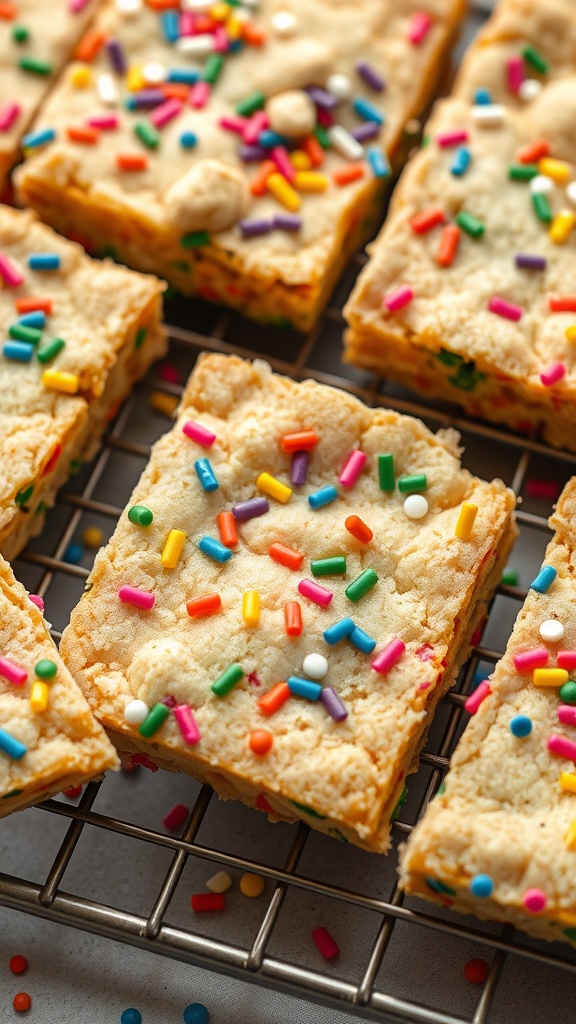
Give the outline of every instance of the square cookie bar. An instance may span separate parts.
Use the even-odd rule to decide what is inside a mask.
[[[40,598],[31,599],[14,577],[11,568],[0,556],[0,817],[34,803],[66,788],[84,783],[108,769],[118,767],[118,759],[102,728],[95,720],[84,698],[64,665],[50,636],[44,619],[36,603],[41,604]]]
[[[576,663],[576,589],[573,576],[576,568],[576,479],[566,486],[550,523],[556,532],[546,551],[545,560],[519,616],[505,654],[491,677],[474,691],[467,705],[473,716],[458,746],[444,785],[409,840],[401,864],[401,883],[407,892],[440,901],[466,913],[513,924],[539,937],[576,942],[576,887],[574,867],[576,858],[576,684],[573,680]]]
[[[438,106],[427,130],[428,144],[414,159],[401,178],[388,218],[344,312],[350,326],[346,336],[345,359],[395,379],[427,395],[458,402],[472,415],[503,423],[518,431],[539,431],[550,443],[576,451],[576,137],[573,127],[576,116],[576,8],[572,0],[505,0],[466,58],[452,98]]]
[[[36,130],[54,132],[54,140],[31,155],[18,180],[21,198],[61,232],[79,231],[96,251],[114,251],[127,265],[160,274],[182,292],[226,303],[259,320],[306,330],[314,323],[346,261],[376,223],[382,194],[390,176],[389,161],[399,160],[404,128],[425,106],[444,67],[444,59],[465,7],[463,0],[298,0],[264,0],[258,5],[223,1],[219,3],[125,4],[108,2],[95,27],[102,44],[89,65],[69,68],[36,123]]]
[[[155,278],[137,274],[109,263],[89,259],[79,245],[65,240],[37,221],[34,214],[0,206],[0,323],[3,340],[0,349],[0,551],[10,560],[21,550],[29,537],[40,532],[46,507],[52,505],[57,490],[68,477],[72,464],[93,456],[105,426],[136,381],[165,350],[165,339],[160,323],[162,284]]]
[[[0,191],[4,187],[10,170],[21,156],[21,147],[35,143],[34,133],[26,134],[34,117],[66,61],[69,60],[79,43],[78,53],[82,53],[90,43],[89,37],[82,39],[88,25],[98,6],[98,0],[15,0],[0,3]]]
[[[496,585],[514,537],[513,496],[499,480],[489,485],[461,469],[455,433],[432,434],[418,421],[384,410],[372,410],[343,392],[308,381],[299,384],[272,373],[267,364],[214,355],[202,358],[188,384],[174,429],[160,440],[108,547],[99,552],[87,588],[61,641],[63,656],[97,716],[120,751],[159,766],[193,774],[226,798],[237,798],[282,819],[298,820],[377,852],[389,847],[390,822],[438,701],[454,681]]]

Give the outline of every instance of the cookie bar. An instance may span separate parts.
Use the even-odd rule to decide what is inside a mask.
[[[63,657],[118,750],[152,765],[193,774],[226,798],[237,798],[280,819],[299,819],[370,850],[385,851],[389,845],[390,821],[440,696],[452,685],[497,582],[514,537],[513,496],[499,480],[489,485],[461,469],[455,433],[431,434],[422,423],[386,410],[371,410],[347,394],[309,381],[298,384],[272,373],[267,364],[213,355],[202,358],[187,386],[174,429],[159,442],[108,547],[99,552],[87,588],[62,639]]]
[[[95,27],[103,43],[87,69],[91,84],[77,88],[80,65],[70,67],[37,120],[36,131],[53,131],[56,139],[30,156],[18,179],[21,198],[64,234],[77,230],[98,251],[114,252],[125,264],[161,275],[183,292],[226,303],[259,320],[306,330],[314,323],[348,257],[375,225],[380,201],[401,146],[405,124],[424,108],[444,67],[444,59],[465,7],[464,0],[358,0],[353,4],[332,0],[264,0],[258,5],[225,1],[215,4],[198,3],[107,5]]]
[[[518,431],[539,431],[551,444],[576,450],[576,286],[576,138],[572,129],[576,113],[576,8],[571,0],[506,0],[464,62],[453,97],[439,105],[427,129],[428,145],[415,157],[401,178],[388,218],[344,312],[349,324],[344,358],[429,395],[457,402],[472,415],[503,423]]]
[[[95,720],[85,700],[63,663],[51,638],[39,607],[42,603],[39,597],[30,598],[14,577],[11,568],[0,556],[0,817],[34,803],[66,788],[84,783],[105,771],[118,766],[118,759],[102,728]]]
[[[481,684],[468,701],[473,716],[458,746],[442,792],[434,799],[409,840],[401,865],[402,886],[409,892],[440,901],[466,913],[512,923],[538,937],[576,941],[576,887],[573,876],[576,853],[576,708],[576,683],[572,681],[576,660],[575,588],[573,575],[576,564],[576,479],[566,486],[550,523],[556,532],[546,551],[545,560],[519,616],[505,654],[488,681]]]
[[[34,133],[27,133],[33,119],[66,61],[70,59],[77,46],[80,54],[90,43],[89,36],[84,37],[90,21],[98,6],[97,0],[16,0],[0,3],[0,191],[4,188],[10,171],[21,155],[21,147],[34,146],[39,142]]]
[[[166,347],[160,320],[162,286],[159,281],[86,256],[79,245],[69,242],[38,222],[35,215],[0,206],[0,325],[3,339],[0,350],[0,551],[10,560],[22,549],[28,538],[40,532],[46,508],[52,504],[57,490],[68,477],[72,465],[93,456],[104,428],[134,384]]]

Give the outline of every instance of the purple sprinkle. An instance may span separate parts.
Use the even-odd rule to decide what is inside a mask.
[[[239,155],[243,162],[260,162],[268,157],[268,151],[259,145],[244,144],[239,147]]]
[[[166,98],[162,90],[158,88],[146,88],[136,92],[130,97],[131,103],[136,109],[156,106],[165,101]]]
[[[236,520],[243,522],[262,515],[269,511],[269,505],[268,500],[264,497],[255,497],[250,499],[238,502],[231,509],[233,515]]]
[[[252,218],[239,221],[239,227],[243,237],[248,238],[257,236],[269,233],[272,229],[273,223],[272,219],[259,218]]]
[[[169,708],[173,708],[177,706],[177,702],[175,698],[171,695],[168,695],[160,702]]]
[[[367,121],[352,130],[350,134],[359,142],[363,142],[371,139],[377,136],[380,132],[382,126],[376,121]]]
[[[107,48],[111,63],[115,71],[120,75],[126,74],[127,69],[127,64],[123,47],[119,41],[115,39],[110,39],[107,43]]]
[[[546,258],[541,256],[522,253],[517,253],[515,259],[516,267],[523,269],[542,271],[546,269],[547,263]]]
[[[364,61],[360,61],[355,66],[356,71],[373,90],[379,92],[383,92],[386,86],[385,81],[373,66]]]
[[[340,101],[337,97],[323,89],[315,86],[311,86],[306,89],[306,91],[315,104],[317,106],[325,110],[332,110],[338,105]]]
[[[291,483],[295,486],[301,486],[306,483],[308,470],[309,456],[307,451],[296,451],[293,453],[290,470],[290,477]]]
[[[278,230],[291,231],[299,231],[302,225],[302,219],[300,216],[292,214],[278,214],[273,219],[273,227]]]
[[[323,687],[321,693],[320,698],[326,710],[333,719],[337,722],[345,720],[348,716],[348,712],[342,700],[337,692],[332,687]]]

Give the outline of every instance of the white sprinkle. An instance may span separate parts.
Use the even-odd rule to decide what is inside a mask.
[[[576,206],[576,180],[572,182],[567,186],[567,197],[569,201],[572,205]]]
[[[233,884],[231,876],[225,871],[220,871],[211,877],[205,884],[207,889],[211,892],[220,894],[226,892]]]
[[[126,17],[132,17],[136,14],[139,13],[142,7],[142,0],[116,0],[116,7],[119,13]]]
[[[124,710],[124,718],[126,723],[130,725],[138,725],[142,724],[148,715],[150,710],[147,704],[143,701],[138,699],[134,699],[127,704]]]
[[[333,125],[328,128],[328,135],[333,148],[341,155],[350,160],[358,160],[363,158],[364,154],[363,146],[341,125]]]
[[[481,127],[493,127],[502,125],[505,118],[505,110],[503,106],[499,104],[477,104],[472,109],[472,113],[475,123]]]
[[[180,6],[182,10],[191,11],[200,11],[207,10],[213,6],[215,6],[213,0],[181,0]]]
[[[328,669],[328,661],[324,656],[318,653],[311,653],[304,658],[303,665],[303,671],[305,676],[313,680],[318,680],[322,679],[327,675]]]
[[[118,102],[118,92],[116,84],[111,74],[107,73],[103,73],[98,76],[97,83],[97,89],[101,102],[108,106],[116,106]]]
[[[403,507],[404,511],[408,518],[416,520],[423,518],[427,513],[429,508],[427,499],[422,495],[416,494],[412,494],[405,499]]]
[[[194,56],[201,56],[213,52],[214,44],[214,39],[212,34],[208,33],[203,33],[195,36],[181,36],[176,42],[176,47],[181,53],[185,53]]]
[[[546,642],[551,643],[556,643],[562,640],[564,636],[564,628],[562,623],[554,619],[553,619],[543,621],[539,628],[540,637]]]
[[[288,11],[279,11],[274,14],[271,20],[272,27],[277,36],[286,37],[293,35],[296,30],[296,20],[293,14]]]
[[[518,94],[520,99],[524,102],[530,102],[536,99],[540,94],[542,90],[542,84],[540,81],[533,79],[525,79],[520,86]]]
[[[149,62],[143,66],[142,73],[145,81],[150,84],[158,84],[165,81],[167,74],[165,66],[158,62]]]
[[[336,97],[341,100],[345,100],[351,97],[353,90],[353,84],[351,80],[346,74],[336,73],[329,76],[326,82],[326,90]]]
[[[554,181],[549,177],[542,175],[538,175],[529,182],[531,192],[534,194],[548,194],[552,193],[555,187]]]

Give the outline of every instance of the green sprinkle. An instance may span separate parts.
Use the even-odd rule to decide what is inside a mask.
[[[30,36],[29,29],[25,26],[21,24],[17,24],[13,26],[11,36],[12,34],[12,40],[17,44],[21,44],[27,42]]]
[[[541,74],[546,74],[549,69],[549,63],[533,46],[527,46],[522,50],[522,55],[524,59],[533,69]]]
[[[248,117],[264,107],[266,100],[265,94],[261,91],[255,91],[236,104],[235,111],[238,115]]]
[[[34,670],[37,677],[46,680],[51,680],[56,676],[58,669],[57,664],[51,660],[47,659],[43,659],[37,663]]]
[[[452,896],[456,896],[456,890],[447,885],[439,880],[431,878],[426,878],[425,880],[426,884],[431,890],[440,894],[444,894]]]
[[[314,129],[313,133],[319,143],[323,149],[331,149],[331,141],[326,128],[321,125],[317,125]]]
[[[508,176],[510,180],[519,181],[530,181],[539,174],[537,165],[533,164],[511,164],[508,168]]]
[[[244,676],[244,671],[238,663],[232,663],[212,685],[211,689],[214,694],[219,697],[225,697],[233,688]]]
[[[36,345],[40,340],[42,336],[42,332],[40,329],[26,326],[17,322],[10,325],[8,332],[10,338]]]
[[[486,374],[481,373],[476,370],[474,361],[468,361],[460,365],[454,375],[448,378],[449,383],[461,390],[468,392],[473,392],[480,383],[486,379]]]
[[[420,149],[424,149],[429,147],[431,142],[431,135],[427,134],[423,136],[421,142]]]
[[[394,491],[395,486],[394,463],[394,456],[390,453],[385,453],[378,456],[379,485],[381,490],[388,492]]]
[[[437,355],[438,360],[447,366],[452,367],[460,365],[463,361],[463,356],[445,349],[441,349]]]
[[[545,223],[550,223],[552,220],[552,213],[549,201],[547,195],[544,193],[537,192],[532,195],[532,201],[534,210],[539,220]]]
[[[397,820],[408,795],[408,790],[406,786],[404,786],[400,796],[395,806],[390,819],[391,822]]]
[[[77,475],[82,467],[82,460],[79,458],[73,458],[70,463],[69,471],[71,475]]]
[[[519,575],[518,570],[511,568],[506,568],[503,572],[501,578],[502,585],[517,586],[519,582]]]
[[[142,326],[138,328],[135,339],[134,348],[136,351],[142,346],[146,337],[147,331],[145,327]]]
[[[65,346],[65,341],[61,338],[55,337],[48,342],[40,346],[36,352],[36,356],[39,362],[43,364],[47,363],[54,359],[62,350]]]
[[[356,602],[362,597],[375,585],[378,580],[376,572],[372,569],[366,569],[345,589],[345,594],[351,601]]]
[[[27,488],[23,489],[16,494],[15,499],[15,503],[19,506],[25,505],[32,495],[34,488],[34,484],[30,484]]]
[[[35,515],[37,515],[43,513],[47,508],[48,507],[46,502],[45,501],[41,501],[38,505],[35,510]]]
[[[2,800],[6,800],[21,794],[21,793],[25,791],[21,789],[15,789],[7,793],[2,796]]]
[[[23,56],[18,63],[21,70],[43,76],[48,76],[52,73],[53,67],[49,62],[38,59],[31,56]]]
[[[159,145],[160,135],[150,123],[143,121],[139,121],[134,126],[134,131],[142,143],[150,149],[154,149]]]
[[[446,789],[446,786],[444,781],[442,781],[435,795],[435,796],[439,796],[443,795]]]
[[[465,211],[461,211],[456,218],[456,222],[461,229],[473,238],[479,238],[484,234],[485,228],[484,224],[473,215]]]
[[[128,518],[133,524],[145,527],[149,526],[153,520],[153,513],[146,506],[134,505],[128,511]]]
[[[561,700],[567,704],[572,705],[576,704],[576,682],[570,680],[561,687],[560,686],[559,695]]]
[[[210,234],[205,231],[198,231],[196,232],[192,232],[187,234],[181,238],[180,243],[185,249],[195,248],[208,245],[210,244]]]
[[[154,705],[150,710],[146,718],[139,727],[138,732],[143,736],[149,738],[157,732],[163,724],[169,715],[170,709],[164,704],[160,702]]]
[[[563,934],[571,941],[576,941],[576,928],[568,928],[563,930]]]
[[[222,54],[214,53],[207,58],[202,75],[202,79],[213,86],[218,80],[224,64],[224,58]]]
[[[404,476],[399,478],[398,483],[398,488],[401,493],[409,494],[428,489],[427,488],[427,479],[426,474],[415,474]]]
[[[347,844],[350,842],[343,833],[339,829],[335,828],[331,828],[328,830],[328,834],[338,839],[342,842]]]
[[[291,801],[294,806],[301,811],[312,817],[320,820],[324,820],[328,817],[319,813],[309,806],[305,804],[294,801]]]
[[[346,574],[346,558],[343,556],[335,556],[327,558],[315,560],[311,561],[311,569],[313,576],[318,577]]]

